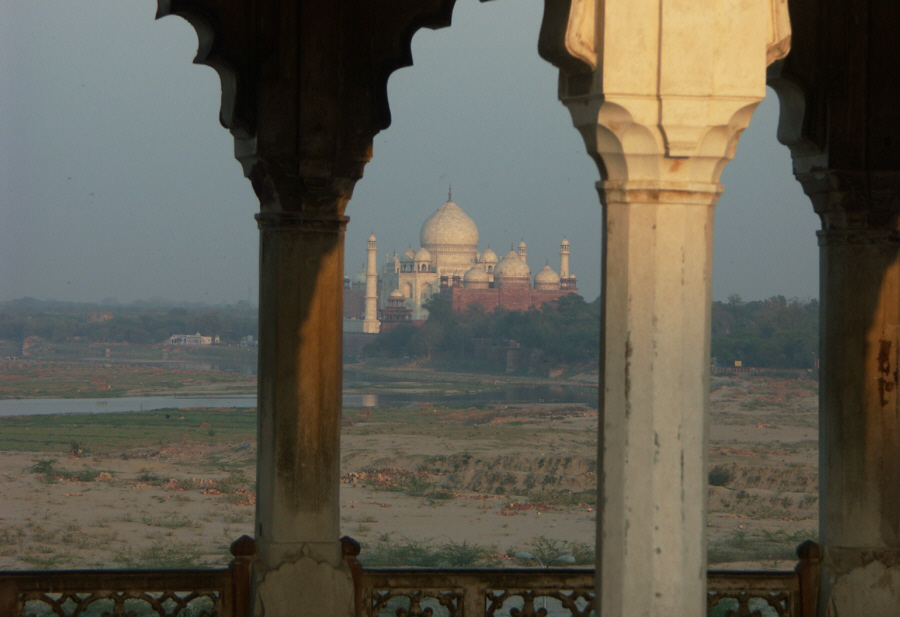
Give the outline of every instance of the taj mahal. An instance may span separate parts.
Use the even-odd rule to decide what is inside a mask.
[[[564,237],[560,246],[560,272],[546,264],[532,279],[532,272],[527,262],[527,246],[524,239],[501,258],[489,247],[479,252],[479,233],[476,223],[452,199],[452,193],[446,202],[424,221],[421,229],[418,250],[409,248],[401,254],[388,255],[379,272],[377,265],[377,240],[374,234],[368,238],[367,266],[345,282],[345,318],[362,321],[362,332],[375,333],[403,321],[421,321],[427,318],[428,312],[424,305],[431,296],[439,293],[448,300],[455,311],[463,311],[476,304],[486,311],[501,307],[513,310],[525,310],[555,300],[565,294],[577,292],[576,278],[569,268],[569,242]]]

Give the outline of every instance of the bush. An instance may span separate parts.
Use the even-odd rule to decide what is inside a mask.
[[[735,473],[732,467],[724,465],[718,465],[709,471],[708,482],[710,486],[726,486],[732,482],[735,478]]]

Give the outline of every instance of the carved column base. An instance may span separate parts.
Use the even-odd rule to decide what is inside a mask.
[[[895,617],[898,613],[897,599],[900,595],[900,550],[838,547],[825,547],[823,564],[822,579],[825,602],[820,604],[828,617]]]
[[[280,562],[274,567],[268,567],[258,562],[254,569],[254,615],[269,617],[319,617],[324,616],[353,617],[355,613],[354,600],[354,585],[349,567],[343,563],[338,567],[329,561],[320,561],[311,556],[302,555],[296,558]]]

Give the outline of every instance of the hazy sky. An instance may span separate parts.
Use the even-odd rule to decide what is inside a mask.
[[[259,206],[233,155],[231,135],[218,124],[219,84],[213,69],[191,65],[198,41],[191,26],[176,16],[154,22],[154,0],[11,0],[0,3],[0,301],[26,296],[84,301],[115,297],[124,302],[155,297],[215,303],[257,299],[257,233],[253,215]],[[419,32],[412,43],[415,66],[395,72],[388,85],[394,124],[376,138],[373,157],[348,209],[347,272],[353,274],[365,259],[365,238],[373,231],[379,239],[379,262],[390,251],[418,247],[420,224],[445,201],[451,182],[454,200],[479,224],[482,251],[488,245],[501,255],[524,237],[534,273],[548,262],[559,269],[558,242],[566,235],[572,244],[572,267],[583,295],[591,301],[599,292],[600,208],[594,185],[599,176],[565,110],[556,98],[556,70],[537,56],[536,45],[543,3],[539,0],[499,0],[487,4],[459,0],[451,29]],[[789,153],[775,138],[778,107],[772,93],[758,110],[722,180],[727,188],[716,209],[714,298],[721,299],[734,292],[752,300],[775,294],[813,298],[818,295],[816,217],[791,172]]]

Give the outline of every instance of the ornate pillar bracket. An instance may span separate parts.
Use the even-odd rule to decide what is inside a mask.
[[[559,93],[600,172],[599,190],[604,214],[602,345],[598,472],[601,508],[598,515],[597,613],[643,617],[666,615],[685,617],[705,612],[707,464],[706,460],[712,256],[713,208],[721,192],[720,177],[755,109],[764,96],[766,65],[788,52],[790,29],[783,0],[735,3],[722,0],[548,0],[538,51],[560,69]]]

